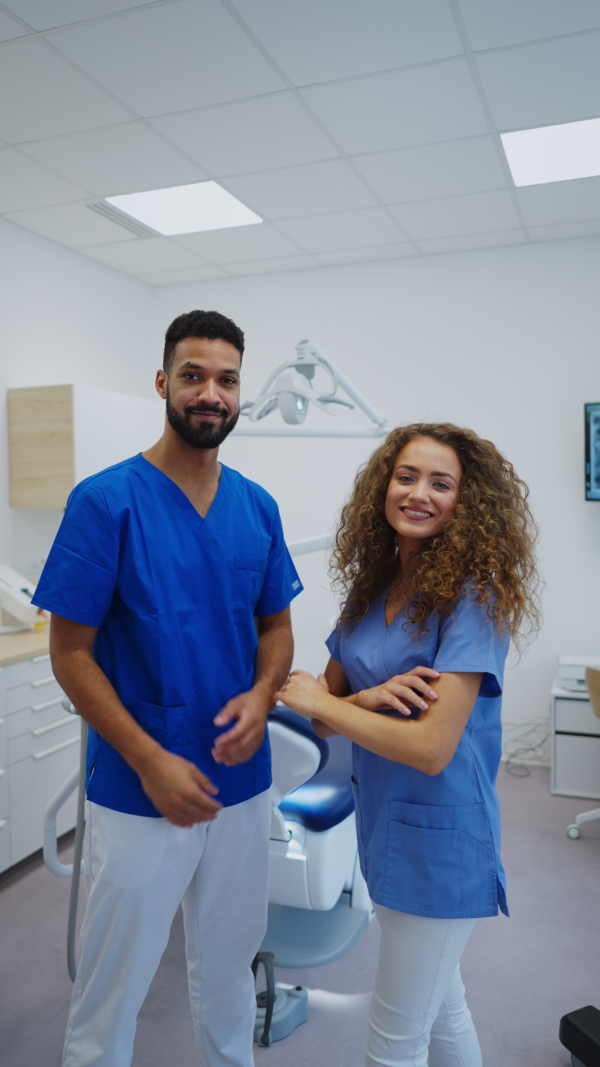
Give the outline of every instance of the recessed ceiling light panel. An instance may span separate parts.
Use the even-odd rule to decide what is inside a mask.
[[[503,144],[516,187],[556,182],[600,175],[600,118],[501,134]]]
[[[125,213],[153,228],[159,233],[166,236],[262,223],[263,220],[214,181],[206,181],[176,187],[110,197],[105,197],[106,201]]]

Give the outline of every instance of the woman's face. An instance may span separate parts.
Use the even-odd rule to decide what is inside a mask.
[[[385,501],[385,516],[391,527],[397,532],[399,548],[406,545],[415,550],[421,547],[421,543],[440,534],[453,515],[457,503],[462,472],[458,457],[453,448],[429,437],[418,437],[407,443],[396,458]]]

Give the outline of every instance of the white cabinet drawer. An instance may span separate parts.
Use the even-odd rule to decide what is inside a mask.
[[[54,752],[61,748],[67,748],[78,740],[80,736],[80,721],[78,717],[65,713],[44,726],[8,741],[8,764],[9,768],[23,759],[30,756],[40,763]]]
[[[9,778],[11,806],[10,827],[10,860],[13,865],[43,846],[43,822],[46,808],[49,801],[79,763],[80,746],[74,743],[37,760],[31,756],[10,767],[8,772]],[[58,834],[64,833],[75,826],[77,796],[76,791],[61,809],[58,818]]]
[[[0,872],[5,870],[11,865],[10,848],[10,837],[9,822],[8,818],[0,818]]]
[[[4,819],[8,816],[9,812],[8,785],[8,775],[6,769],[2,768],[0,770],[0,820]]]
[[[25,733],[32,732],[44,727],[56,720],[65,718],[67,714],[62,705],[64,694],[60,690],[57,694],[45,700],[15,712],[7,717],[7,736],[9,741]]]
[[[51,661],[49,653],[3,667],[4,683],[7,689],[21,684],[24,682],[37,680],[52,673]]]
[[[588,700],[573,700],[557,698],[555,704],[555,730],[560,731],[600,735],[600,719],[593,712]]]
[[[62,691],[52,673],[47,671],[39,679],[26,682],[6,690],[6,712],[9,716],[15,712],[33,705],[37,705],[51,699],[56,696],[63,696]]]
[[[575,735],[559,734],[554,736],[553,792],[560,794],[592,799],[600,798],[600,737],[579,737]]]

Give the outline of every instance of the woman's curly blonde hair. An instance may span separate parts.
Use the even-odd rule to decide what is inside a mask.
[[[527,502],[529,488],[493,444],[470,431],[448,423],[436,424],[418,423],[394,429],[358,472],[351,497],[342,510],[329,572],[344,599],[340,622],[352,624],[364,617],[373,601],[400,575],[407,584],[407,617],[420,634],[427,630],[427,621],[434,612],[451,616],[464,583],[468,580],[477,601],[486,605],[488,614],[517,639],[540,628],[537,592],[539,584],[534,553],[538,530]],[[398,455],[409,441],[426,436],[454,449],[463,470],[455,512],[440,535],[427,542],[417,557],[411,560],[410,574],[402,576],[395,532],[385,518],[386,493]]]

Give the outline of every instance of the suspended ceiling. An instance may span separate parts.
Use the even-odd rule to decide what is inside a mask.
[[[499,133],[600,116],[600,2],[593,0],[161,0],[5,0],[0,3],[0,216],[149,284],[159,285],[600,234],[600,177],[515,189]],[[139,236],[89,208],[106,196],[205,180],[213,178],[266,220],[259,225],[173,237]]]

